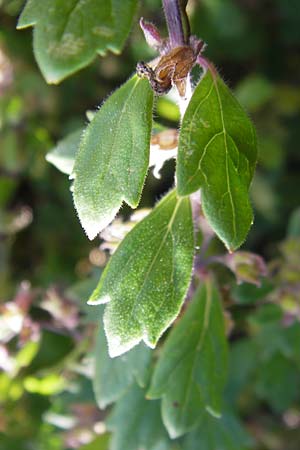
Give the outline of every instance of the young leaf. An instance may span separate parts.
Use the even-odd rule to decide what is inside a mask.
[[[142,449],[149,450],[169,450],[171,447],[169,439],[161,421],[159,406],[159,402],[146,400],[144,392],[135,385],[116,405],[106,424],[109,430],[113,432],[110,449],[113,450],[138,450]]]
[[[77,152],[81,136],[83,131],[81,128],[69,134],[63,139],[57,143],[56,147],[46,154],[46,160],[55,166],[59,170],[67,175],[71,175],[73,169],[76,153]]]
[[[187,311],[176,327],[172,331],[168,337],[159,360],[155,369],[148,395],[151,399],[162,397],[162,413],[163,421],[171,437],[175,438],[185,433],[194,427],[201,419],[206,409],[215,416],[220,416],[221,410],[221,399],[227,373],[227,347],[222,310],[218,293],[210,280],[199,288]]]
[[[183,440],[183,450],[246,450],[252,447],[252,440],[243,428],[239,420],[232,413],[227,411],[222,417],[218,419],[206,414],[197,429],[186,436]]]
[[[172,191],[156,206],[152,212],[129,232],[109,261],[97,287],[88,303],[93,304],[110,302],[105,309],[104,321],[110,356],[114,357],[124,353],[136,345],[143,339],[147,345],[153,348],[161,335],[177,317],[189,285],[192,269],[194,245],[193,226],[189,198],[177,198],[176,191]]]
[[[40,69],[48,83],[57,83],[69,75],[86,66],[99,54],[104,55],[109,49],[117,53],[121,50],[130,28],[137,1],[133,0],[88,0],[80,2],[76,0],[28,0],[19,20],[18,29],[35,26],[33,38],[34,53]]]
[[[187,195],[201,188],[203,210],[210,224],[216,233],[229,249],[233,250],[240,246],[244,240],[252,222],[252,211],[248,195],[249,186],[252,179],[257,157],[256,135],[252,123],[230,91],[217,74],[208,70],[204,77],[196,88],[183,119],[179,142],[177,169],[178,191],[180,195]]]
[[[82,225],[91,240],[112,221],[124,199],[133,209],[138,205],[149,162],[150,139],[152,119],[153,93],[147,81],[134,76],[125,83],[121,88],[114,92],[95,115],[85,131],[76,157],[73,174],[75,178],[74,185],[74,202]]]
[[[113,359],[108,356],[107,344],[103,328],[100,326],[97,336],[95,351],[95,374],[93,382],[95,395],[98,405],[102,409],[119,399],[129,388],[136,380],[141,387],[145,387],[148,378],[149,366],[151,359],[151,350],[142,344],[133,349],[125,355]]]

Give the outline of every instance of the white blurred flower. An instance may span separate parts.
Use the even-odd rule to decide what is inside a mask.
[[[154,134],[151,139],[150,152],[150,161],[149,166],[153,168],[153,174],[156,179],[161,179],[160,172],[165,162],[177,156],[178,142],[178,131],[174,129],[170,129]]]

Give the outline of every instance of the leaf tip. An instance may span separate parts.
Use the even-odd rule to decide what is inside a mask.
[[[103,297],[99,298],[93,298],[93,294],[90,299],[87,302],[88,305],[90,306],[94,306],[107,303],[110,301],[110,297],[107,295]]]
[[[113,358],[120,356],[125,353],[126,353],[134,347],[140,343],[141,339],[134,340],[129,342],[122,343],[122,338],[119,336],[111,336],[106,331],[106,334],[108,342],[108,352],[110,357]]]
[[[222,413],[219,411],[215,410],[212,406],[208,405],[207,404],[206,408],[205,408],[208,413],[212,416],[217,419],[220,419],[222,417]]]

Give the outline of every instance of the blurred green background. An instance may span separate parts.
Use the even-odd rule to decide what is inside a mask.
[[[66,134],[87,122],[86,111],[94,109],[133,72],[137,61],[150,59],[153,54],[147,47],[138,26],[138,18],[142,16],[154,22],[162,30],[166,30],[159,0],[146,0],[141,3],[127,44],[121,56],[110,54],[56,86],[48,86],[37,69],[32,50],[32,30],[15,31],[17,17],[23,4],[22,0],[0,0],[0,305],[2,316],[0,327],[0,450],[92,448],[106,449],[106,435],[100,434],[103,416],[95,405],[89,377],[90,364],[89,355],[94,326],[86,317],[83,301],[94,285],[94,277],[105,263],[105,254],[98,249],[97,241],[89,242],[82,230],[73,207],[69,179],[46,161],[45,155]],[[256,220],[244,248],[261,254],[270,265],[274,307],[279,305],[286,319],[300,320],[300,187],[300,0],[192,0],[188,3],[193,31],[208,43],[206,54],[217,66],[221,74],[255,122],[259,140],[259,162],[251,193]],[[256,440],[255,448],[277,450],[300,449],[300,417],[299,394],[300,355],[294,369],[273,359],[270,374],[278,373],[272,392],[268,391],[270,379],[261,377],[259,386],[240,405],[248,428]],[[170,163],[164,167],[162,181],[149,174],[141,206],[151,206],[172,183],[174,164]],[[237,314],[241,335],[255,333],[262,322],[266,339],[274,339],[278,331],[268,332],[271,320],[253,315],[250,325],[241,317],[253,308],[251,296],[250,305],[246,299],[243,312]],[[177,127],[178,111],[162,98],[157,104],[156,119],[172,127]],[[300,337],[297,331],[292,345],[300,344]],[[290,392],[294,383],[296,391]]]

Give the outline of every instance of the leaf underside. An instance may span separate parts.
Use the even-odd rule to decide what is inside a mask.
[[[178,199],[175,191],[171,191],[153,210],[152,212],[129,232],[109,261],[97,287],[91,297],[89,304],[108,303],[104,316],[104,324],[109,347],[110,356],[114,357],[124,353],[136,345],[143,339],[146,344],[153,348],[161,335],[177,316],[180,309],[189,285],[192,271],[194,244],[193,227],[190,202],[188,198]]]
[[[217,74],[208,71],[196,88],[183,119],[179,142],[177,169],[178,191],[180,195],[187,195],[201,188],[201,195],[203,211],[215,232],[230,250],[238,248],[245,239],[253,219],[252,210],[249,200],[248,191],[255,167],[257,156],[257,150],[255,130],[250,120],[230,91]]]

